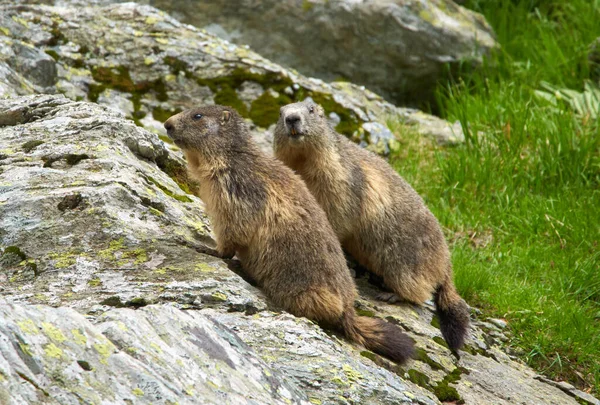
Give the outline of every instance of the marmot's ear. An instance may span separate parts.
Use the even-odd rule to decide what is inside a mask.
[[[221,125],[223,125],[227,123],[230,119],[231,118],[231,114],[230,111],[226,110],[224,110],[222,114],[221,123]]]

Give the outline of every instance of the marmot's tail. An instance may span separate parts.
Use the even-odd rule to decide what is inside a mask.
[[[457,350],[463,347],[465,338],[468,332],[469,322],[469,309],[466,303],[458,294],[452,281],[451,272],[444,282],[436,290],[434,294],[434,300],[436,307],[436,313],[439,319],[441,332],[451,350],[457,355]]]
[[[342,322],[345,334],[349,339],[361,344],[371,351],[387,357],[401,364],[414,355],[414,342],[409,336],[402,332],[398,326],[387,322],[381,319],[359,316],[356,315],[353,308],[349,308],[344,314]]]

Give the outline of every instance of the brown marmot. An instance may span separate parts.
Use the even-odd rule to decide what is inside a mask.
[[[413,355],[414,342],[395,325],[378,318],[361,317],[355,314],[354,301],[357,294],[354,282],[350,275],[340,244],[323,211],[300,178],[278,160],[261,152],[253,142],[244,121],[233,108],[221,106],[207,106],[182,112],[169,118],[164,125],[168,134],[183,151],[187,159],[189,172],[200,184],[200,197],[204,202],[216,236],[218,252],[225,256],[237,255],[245,272],[264,290],[273,303],[297,316],[304,316],[325,326],[341,330],[350,339],[375,352],[401,363]]]
[[[450,253],[439,223],[412,187],[404,180],[380,157],[362,148],[336,132],[329,126],[322,107],[308,99],[303,102],[283,106],[275,131],[274,142],[274,155],[299,174],[324,210],[343,247],[363,266],[383,278],[385,285],[396,293],[381,294],[378,298],[394,302],[399,298],[420,305],[433,294],[442,333],[453,353],[463,346],[469,323],[469,308],[458,294],[453,283]]]

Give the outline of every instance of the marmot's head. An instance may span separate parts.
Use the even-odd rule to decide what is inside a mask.
[[[206,156],[218,156],[246,143],[249,135],[244,126],[243,120],[233,108],[215,105],[201,107],[184,111],[169,118],[164,124],[167,133],[174,143],[185,151],[194,151]]]
[[[275,129],[275,140],[276,148],[285,145],[292,147],[299,147],[309,144],[322,143],[330,130],[323,108],[309,99],[307,99],[302,102],[294,103],[281,107],[280,112],[280,116]]]

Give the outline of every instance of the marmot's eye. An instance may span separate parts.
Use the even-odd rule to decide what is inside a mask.
[[[312,113],[314,113],[314,106],[310,106],[309,108],[309,112]]]
[[[198,120],[202,118],[203,117],[202,114],[198,114],[200,113],[196,114],[193,116],[193,120]]]

